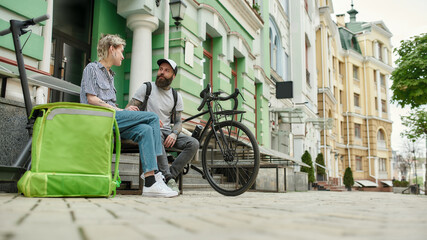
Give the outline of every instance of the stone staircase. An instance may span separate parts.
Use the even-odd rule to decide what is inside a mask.
[[[190,170],[187,174],[183,175],[183,188],[184,192],[187,190],[213,190],[211,186],[206,179],[203,179],[202,175],[194,169],[190,169]],[[222,175],[218,174],[219,175],[214,175],[214,178],[216,182],[224,182],[226,181],[226,177]],[[202,167],[198,165],[193,162],[192,164],[196,166],[202,171]]]
[[[339,186],[333,183],[334,182],[324,181],[318,181],[317,184],[318,187],[317,188],[318,191],[334,191],[339,192],[346,191],[345,187],[343,186]]]

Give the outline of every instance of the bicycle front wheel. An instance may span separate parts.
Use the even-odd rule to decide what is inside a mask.
[[[202,151],[202,165],[206,178],[211,186],[218,192],[227,196],[236,196],[241,194],[248,190],[254,183],[258,173],[260,161],[259,148],[255,138],[251,131],[247,127],[241,123],[236,121],[225,121],[217,124],[215,131],[211,130],[205,139]]]

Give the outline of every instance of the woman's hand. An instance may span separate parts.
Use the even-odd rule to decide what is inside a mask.
[[[137,106],[131,105],[129,107],[128,105],[125,109],[125,110],[132,111],[139,111],[139,108]]]

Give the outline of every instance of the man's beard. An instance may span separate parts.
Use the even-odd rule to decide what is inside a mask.
[[[162,76],[157,76],[156,81],[155,83],[157,87],[161,88],[165,88],[169,86],[172,82],[173,78],[172,77],[168,79],[169,78],[165,78],[162,74]],[[161,79],[159,78],[162,77]]]

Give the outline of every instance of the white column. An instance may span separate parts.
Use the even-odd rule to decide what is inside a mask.
[[[49,73],[50,71],[51,48],[52,44],[52,34],[53,12],[53,0],[46,0],[47,4],[47,15],[48,13],[50,17],[49,19],[45,21],[45,25],[43,28],[44,45],[43,46],[43,56],[42,60],[39,64],[39,69],[41,70]],[[47,103],[48,89],[47,87],[37,87],[36,94],[36,104],[43,104]]]
[[[379,43],[376,41],[374,41],[374,55],[375,59],[378,59],[379,55],[379,53],[378,49]]]
[[[152,74],[152,32],[158,28],[159,22],[158,18],[151,15],[143,14],[135,14],[127,17],[127,25],[133,32],[132,58],[131,63],[130,75],[129,96],[130,100],[139,87],[145,82],[151,82]]]

